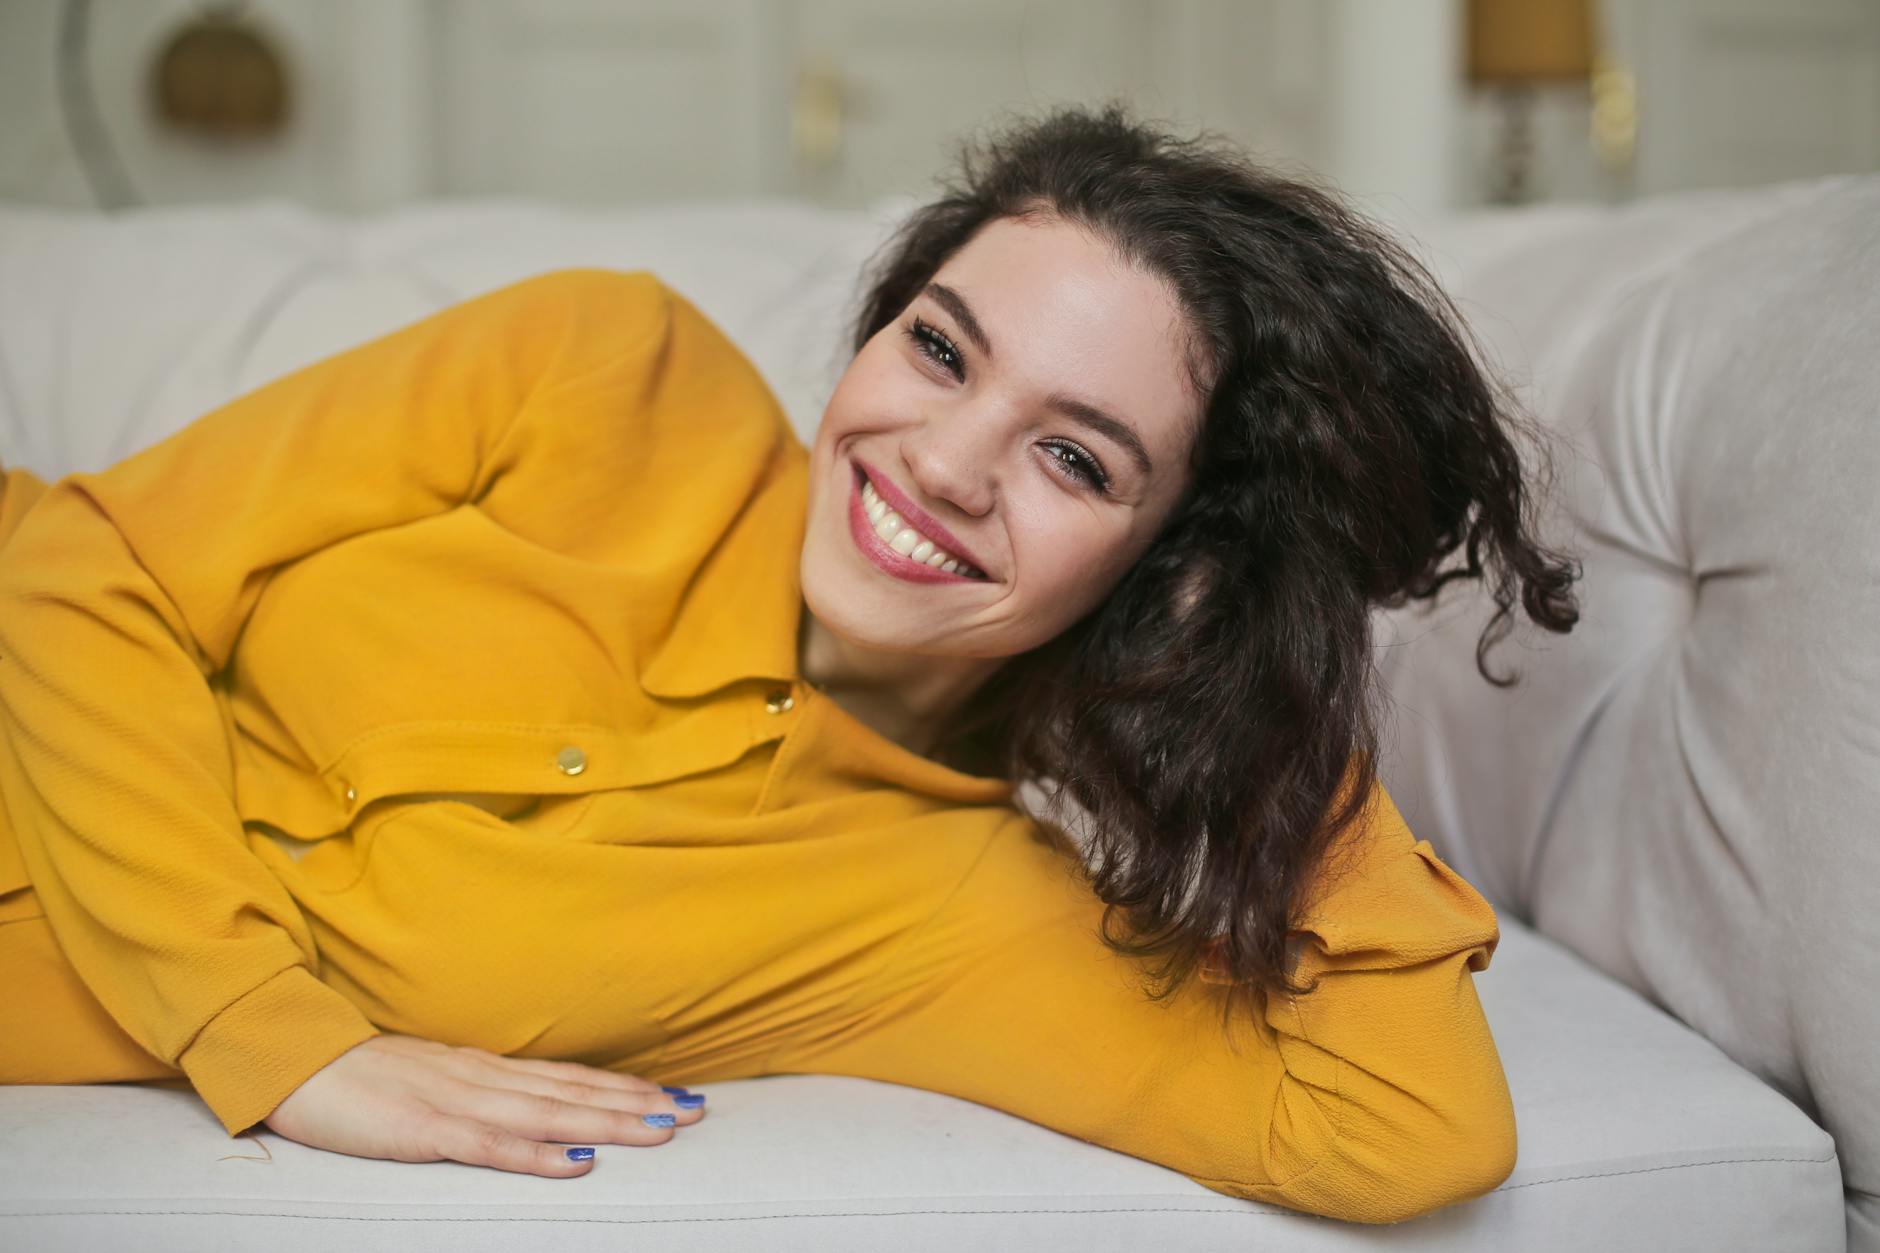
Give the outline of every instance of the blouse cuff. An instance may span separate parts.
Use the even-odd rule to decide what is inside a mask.
[[[232,1137],[265,1118],[310,1076],[355,1045],[380,1033],[354,1004],[315,977],[306,967],[295,965],[282,970],[224,1008],[198,1034],[178,1060],[194,1088]]]

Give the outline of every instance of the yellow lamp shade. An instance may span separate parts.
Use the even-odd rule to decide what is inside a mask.
[[[1592,71],[1595,48],[1594,18],[1590,0],[1467,0],[1467,73],[1471,82],[1479,84],[1585,81]]]

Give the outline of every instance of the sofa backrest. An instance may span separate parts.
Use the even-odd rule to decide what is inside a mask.
[[[378,214],[346,217],[276,200],[142,209],[111,215],[0,203],[0,464],[25,466],[44,478],[102,469],[168,435],[208,410],[277,376],[472,296],[539,272],[569,266],[651,268],[713,319],[755,361],[798,431],[808,440],[847,359],[840,331],[854,309],[860,265],[914,201],[897,195],[866,209],[836,210],[783,201],[713,202],[596,210],[521,201],[427,202]]]
[[[1418,237],[1428,260],[1533,410],[1559,438],[1558,475],[1546,532],[1583,559],[1582,623],[1564,638],[1524,626],[1489,655],[1490,668],[1526,676],[1514,689],[1494,689],[1475,670],[1475,643],[1493,607],[1479,584],[1451,585],[1435,605],[1381,615],[1379,658],[1394,713],[1381,771],[1406,819],[1502,911],[1529,923],[1695,1028],[1792,1099],[1836,1137],[1854,1205],[1880,1233],[1880,511],[1880,176],[1856,176],[1539,214],[1540,229],[1508,235],[1505,214],[1452,219]]]

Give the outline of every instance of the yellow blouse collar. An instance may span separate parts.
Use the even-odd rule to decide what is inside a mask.
[[[796,651],[801,598],[799,564],[806,523],[808,454],[792,435],[778,454],[784,466],[763,483],[729,534],[714,548],[688,588],[668,636],[668,644],[656,652],[640,674],[641,687],[657,698],[694,698],[733,683],[758,678],[792,682],[799,678]]]
[[[764,680],[783,685],[804,684],[797,660],[802,604],[799,561],[807,522],[808,452],[792,433],[780,447],[781,470],[765,482],[735,526],[700,569],[679,610],[666,646],[653,656],[641,674],[641,687],[656,698],[697,699],[737,683]],[[964,803],[991,804],[1009,801],[1012,787],[1004,778],[966,774],[919,755],[864,724],[818,692],[825,751],[842,759],[838,768]]]

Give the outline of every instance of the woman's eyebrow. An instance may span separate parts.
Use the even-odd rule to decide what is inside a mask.
[[[1153,463],[1138,436],[1128,424],[1089,403],[1061,393],[1054,393],[1046,398],[1045,404],[1088,430],[1108,438],[1126,451],[1145,477],[1153,475]]]
[[[994,357],[992,345],[964,297],[954,289],[937,281],[931,281],[926,284],[925,293],[942,305],[960,324],[965,333],[989,361]]]
[[[1088,402],[1057,392],[1046,398],[1046,405],[1092,432],[1104,436],[1124,449],[1145,477],[1153,474],[1153,463],[1143,443],[1131,425]],[[990,341],[965,298],[956,290],[938,281],[928,281],[923,291],[946,309],[960,325],[965,334],[989,361],[995,358]]]

